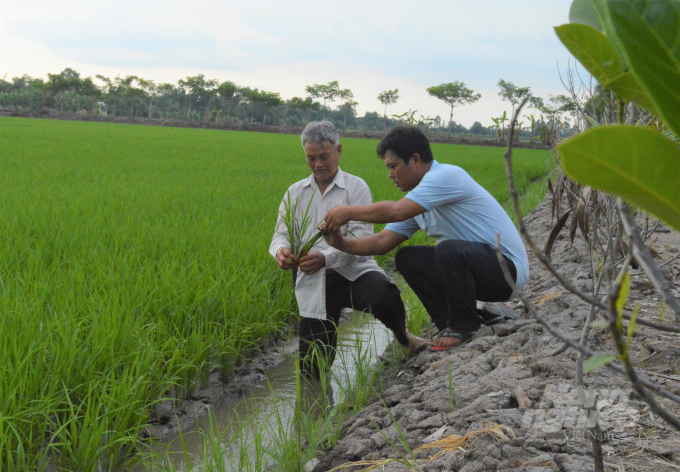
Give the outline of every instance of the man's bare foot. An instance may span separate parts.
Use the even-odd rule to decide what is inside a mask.
[[[431,345],[431,342],[423,338],[417,336],[411,333],[407,329],[407,336],[409,340],[409,346],[410,354],[416,354],[422,351],[426,348]]]

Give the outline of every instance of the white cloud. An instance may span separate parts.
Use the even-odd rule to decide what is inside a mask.
[[[175,82],[180,78],[201,73],[209,77],[279,92],[285,98],[304,95],[304,85],[339,80],[342,87],[353,89],[359,112],[383,110],[376,97],[381,90],[399,88],[401,98],[387,113],[416,109],[424,115],[448,117],[448,106],[427,95],[425,87],[460,79],[484,96],[477,104],[454,110],[454,120],[470,126],[475,120],[487,124],[505,108],[497,98],[495,86],[500,77],[520,85],[529,85],[540,95],[562,92],[555,62],[566,62],[568,54],[555,37],[552,27],[567,21],[568,1],[393,1],[293,1],[271,0],[243,1],[127,1],[93,0],[72,2],[58,1],[3,1],[0,5],[0,74],[44,76],[70,66],[86,75],[102,74],[110,76],[133,74],[158,81]]]

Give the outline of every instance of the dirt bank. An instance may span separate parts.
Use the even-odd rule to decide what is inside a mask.
[[[491,470],[522,471],[594,471],[590,444],[584,428],[587,419],[580,407],[574,380],[576,353],[572,350],[556,355],[562,344],[551,336],[516,304],[510,304],[522,316],[516,321],[482,329],[471,343],[445,353],[424,352],[403,364],[385,370],[386,390],[370,405],[343,425],[343,431],[335,448],[319,456],[308,468],[316,472],[326,471],[348,462],[373,461],[342,469],[347,472],[362,470],[372,464],[383,464],[377,470],[394,472],[406,470],[471,472]],[[680,434],[646,411],[646,406],[629,388],[626,381],[605,368],[586,376],[585,384],[597,390],[603,438],[604,459],[610,470],[629,471],[648,470],[671,471],[680,469]],[[526,293],[540,308],[541,313],[570,337],[578,340],[588,309],[580,300],[562,290],[535,258],[530,257],[531,277]],[[639,325],[633,357],[650,378],[676,394],[680,393],[680,338]],[[591,287],[587,245],[579,238],[572,246],[564,234],[555,243],[554,262],[561,272],[584,289]],[[419,470],[393,461],[385,465],[385,459],[410,458],[402,442],[412,450],[426,443],[431,435],[440,438],[466,435],[496,424],[509,428],[500,435],[483,434],[471,439],[458,454],[445,453],[429,461],[438,450],[415,452]],[[641,304],[640,316],[653,320],[659,318],[659,303],[641,271],[633,271],[631,299]],[[550,207],[545,200],[527,219],[529,230],[538,241],[544,241],[550,227]],[[653,245],[664,261],[679,253],[680,236],[665,228]],[[680,259],[664,268],[676,294],[680,297]],[[601,330],[591,337],[591,349],[611,351],[608,339]],[[515,390],[520,386],[532,404],[520,408]]]
[[[38,115],[25,111],[10,111],[0,110],[0,116],[6,116],[32,118],[100,122],[157,126],[243,131],[300,135],[304,131],[302,127],[261,125],[256,123],[237,124],[233,123],[222,123],[168,119],[155,119],[115,117],[98,115],[90,115],[83,113],[55,113],[50,110]],[[492,139],[472,137],[451,137],[443,135],[429,135],[431,142],[440,143],[486,146],[506,147],[506,143]],[[369,139],[381,139],[384,132],[348,130],[340,132],[341,137],[345,137]],[[539,143],[531,143],[521,142],[515,144],[514,148],[549,149],[546,145]]]

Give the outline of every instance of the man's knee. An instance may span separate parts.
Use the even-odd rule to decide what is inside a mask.
[[[372,312],[376,309],[380,311],[388,310],[389,311],[394,310],[396,305],[402,304],[400,291],[397,286],[388,279],[382,272],[375,271],[371,271],[364,274],[355,281],[354,287],[360,304],[371,308]]]

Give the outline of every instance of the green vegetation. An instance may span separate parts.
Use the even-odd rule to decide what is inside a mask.
[[[236,124],[255,123],[301,127],[310,121],[329,120],[338,128],[366,131],[384,131],[401,123],[412,123],[435,135],[440,135],[448,131],[449,135],[461,136],[490,137],[494,134],[478,122],[469,128],[452,120],[454,107],[474,103],[481,97],[458,81],[427,88],[428,94],[445,102],[451,107],[450,120],[422,116],[419,120],[414,119],[415,111],[387,116],[386,107],[399,101],[399,89],[385,90],[376,99],[385,106],[382,118],[377,112],[367,111],[363,117],[358,116],[356,108],[359,104],[350,89],[341,89],[338,81],[305,86],[306,97],[281,98],[280,94],[238,85],[231,81],[220,82],[216,79],[206,79],[204,73],[180,79],[175,83],[158,83],[133,75],[111,79],[102,75],[82,78],[78,72],[68,67],[58,74],[47,73],[47,79],[32,77],[26,74],[7,80],[0,78],[0,111],[19,112],[23,116],[74,114],[82,118],[95,115],[107,115],[115,120],[120,119],[177,120]],[[551,107],[544,107],[540,98],[532,97],[532,104],[546,114],[547,122],[541,121],[541,126],[551,129],[556,136],[568,136],[583,129],[577,114],[572,113],[575,121],[573,129],[562,115],[576,109],[562,106],[568,98],[560,95],[558,103]],[[515,87],[512,83],[499,79],[500,94],[515,106],[520,98],[529,91],[531,87]],[[525,131],[523,138],[530,139],[529,133]],[[330,106],[338,101],[336,108]],[[516,134],[519,141],[521,131]]]
[[[4,171],[0,195],[0,470],[42,470],[49,457],[65,470],[128,470],[143,427],[148,422],[152,404],[168,392],[182,398],[216,366],[227,372],[236,359],[268,334],[283,330],[296,308],[288,274],[277,269],[267,251],[280,202],[289,184],[309,175],[297,136],[10,118],[0,118],[0,165]],[[503,203],[508,201],[501,148],[433,145],[437,160],[461,165]],[[376,199],[400,199],[401,193],[389,182],[384,166],[375,156],[376,141],[344,139],[342,169],[366,179]],[[548,151],[516,150],[515,173],[520,193],[545,174]]]
[[[452,83],[445,83],[425,89],[430,95],[443,101],[450,106],[449,134],[452,131],[451,126],[453,122],[453,111],[455,107],[475,103],[482,97],[480,93],[475,94],[473,90],[467,88],[463,82],[456,81]]]
[[[577,0],[572,3],[570,17],[571,23],[555,28],[559,38],[586,69],[607,89],[615,94],[618,104],[616,126],[598,126],[560,145],[559,149],[566,174],[579,182],[624,198],[659,217],[680,231],[680,193],[675,176],[680,173],[680,151],[677,140],[680,133],[680,95],[677,86],[680,80],[680,50],[677,46],[680,23],[680,1],[659,2],[620,0]],[[647,126],[623,126],[625,110],[628,103],[636,104],[653,117],[637,121]],[[588,117],[592,125],[598,124],[593,117]]]

